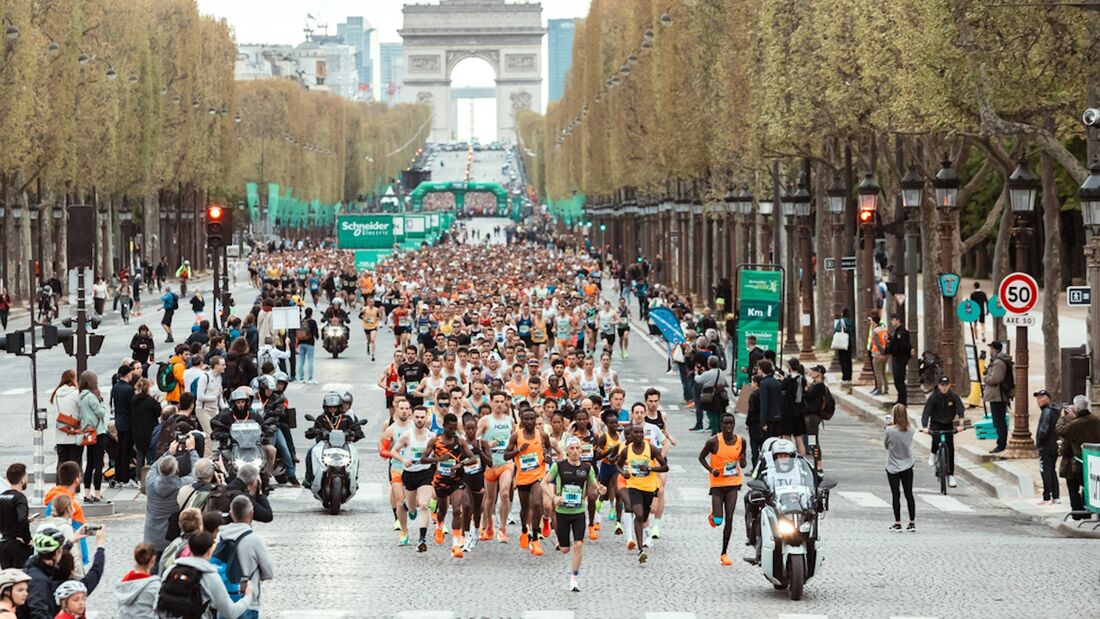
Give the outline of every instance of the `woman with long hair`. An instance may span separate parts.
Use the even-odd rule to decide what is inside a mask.
[[[61,374],[60,381],[51,394],[49,400],[55,420],[55,442],[58,458],[57,467],[67,461],[73,461],[79,464],[83,453],[81,443],[78,398],[79,393],[76,370],[68,369]]]
[[[891,411],[891,424],[885,429],[884,445],[887,451],[886,470],[892,496],[892,504],[895,522],[888,530],[898,532],[902,531],[900,508],[900,494],[903,487],[907,504],[909,520],[906,531],[915,532],[915,500],[913,492],[913,469],[914,463],[911,448],[914,431],[909,421],[906,406],[900,403],[894,405]]]
[[[85,430],[87,453],[87,458],[84,473],[84,502],[89,503],[103,502],[101,488],[102,484],[104,449],[107,438],[107,428],[106,423],[107,411],[98,384],[98,378],[94,371],[86,370],[79,377],[78,407],[82,430],[94,429],[95,442],[89,442],[93,433]],[[94,485],[94,497],[91,493]]]

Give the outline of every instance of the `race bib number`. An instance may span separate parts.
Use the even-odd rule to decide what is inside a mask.
[[[422,458],[424,453],[424,448],[417,448],[415,447],[410,449],[411,454],[410,459],[415,462],[419,462]]]
[[[410,321],[406,319],[400,319],[398,325],[399,323],[399,326],[404,328],[410,326]]]
[[[581,455],[580,457],[582,461],[591,462],[594,457],[594,446],[589,443],[584,443],[581,447]]]
[[[452,476],[454,473],[454,468],[456,463],[453,459],[439,462],[437,467],[437,471],[440,476]]]
[[[630,465],[630,472],[632,476],[637,477],[644,477],[649,475],[648,465],[642,462],[632,462]]]
[[[490,446],[493,453],[504,453],[506,446],[506,441],[502,439],[491,442]]]
[[[467,465],[464,468],[465,473],[469,475],[474,475],[478,474],[482,472],[482,466],[479,461],[478,463]]]
[[[528,453],[520,455],[520,470],[523,472],[528,472],[536,470],[539,465],[537,453]]]
[[[427,325],[420,325],[419,328],[419,333],[422,334],[427,334],[429,331],[429,326]]]
[[[528,325],[522,324],[520,325],[519,326],[519,334],[522,335],[526,335],[530,332],[530,328]]]
[[[574,485],[564,485],[562,490],[563,506],[569,508],[577,508],[581,507],[583,494],[581,487]]]
[[[724,463],[722,471],[722,476],[727,477],[735,477],[740,475],[740,467],[738,462],[733,461]]]
[[[412,393],[418,388],[420,381],[410,381],[406,383],[406,388],[408,393]]]

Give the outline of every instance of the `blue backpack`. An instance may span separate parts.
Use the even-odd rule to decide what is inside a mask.
[[[216,569],[219,576],[226,587],[227,592],[232,596],[236,596],[234,600],[239,599],[240,593],[240,580],[244,576],[241,569],[237,549],[240,541],[252,533],[251,529],[233,540],[223,538],[219,540],[210,562]]]

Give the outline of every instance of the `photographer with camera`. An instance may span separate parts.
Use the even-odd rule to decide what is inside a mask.
[[[196,482],[196,478],[189,476],[181,477],[177,454],[186,455],[191,470],[199,459],[196,450],[196,437],[190,433],[171,441],[167,452],[149,468],[146,478],[147,508],[143,541],[152,545],[156,550],[158,559],[171,540],[168,537],[169,520],[175,516],[179,510],[177,498],[181,488]],[[179,438],[185,439],[181,444]]]

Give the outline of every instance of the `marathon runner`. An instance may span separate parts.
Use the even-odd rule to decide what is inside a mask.
[[[720,558],[720,563],[725,566],[731,566],[732,562],[728,555],[728,547],[732,529],[732,522],[736,507],[737,497],[742,484],[742,472],[747,464],[747,457],[743,439],[735,431],[735,416],[731,413],[725,413],[721,420],[721,432],[708,440],[699,455],[699,461],[708,472],[712,508],[707,520],[712,527],[723,526],[722,544]]]

